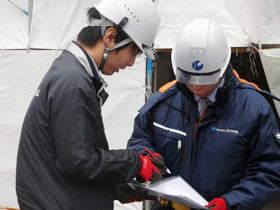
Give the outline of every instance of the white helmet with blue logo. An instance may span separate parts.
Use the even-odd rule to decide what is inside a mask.
[[[181,31],[178,37],[175,45],[172,51],[171,58],[173,70],[179,83],[194,85],[212,85],[217,83],[221,77],[223,77],[229,63],[231,55],[231,49],[226,40],[226,38],[221,28],[213,22],[208,19],[195,19],[184,27]]]

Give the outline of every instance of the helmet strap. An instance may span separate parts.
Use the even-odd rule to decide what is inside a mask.
[[[99,67],[99,70],[102,71],[108,58],[109,53],[110,49],[106,47],[105,48],[102,58],[101,63]]]

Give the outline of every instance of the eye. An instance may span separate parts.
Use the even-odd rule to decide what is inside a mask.
[[[139,52],[139,51],[134,49],[133,51],[132,49],[132,53],[136,56]]]

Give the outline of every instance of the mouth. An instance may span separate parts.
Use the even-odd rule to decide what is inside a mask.
[[[205,94],[195,94],[199,97],[204,97],[208,95],[204,93]]]

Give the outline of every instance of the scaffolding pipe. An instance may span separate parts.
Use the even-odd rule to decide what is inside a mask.
[[[13,2],[10,0],[8,0],[8,1],[19,9],[23,12],[28,16],[28,12],[24,10],[18,6]]]
[[[147,89],[147,98],[149,98],[152,94],[151,87],[152,89],[152,60],[148,58],[147,59],[147,87],[146,85]]]

